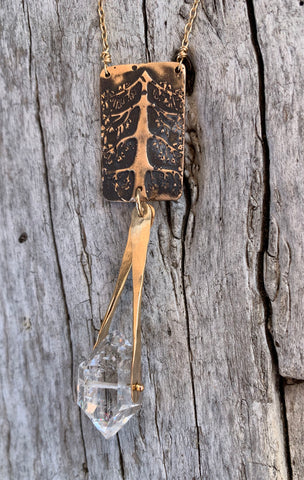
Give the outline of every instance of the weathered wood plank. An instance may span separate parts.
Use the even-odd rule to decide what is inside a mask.
[[[289,439],[291,455],[293,479],[296,480],[302,480],[304,472],[304,452],[303,448],[304,442],[304,431],[303,427],[304,421],[304,411],[303,407],[304,397],[304,383],[296,383],[294,384],[287,384],[285,388],[286,407],[288,423]]]
[[[304,25],[303,8],[300,2],[277,2],[274,6],[262,1],[256,9],[259,42],[263,56],[265,76],[265,112],[267,124],[267,136],[269,148],[269,181],[271,190],[270,205],[270,223],[268,251],[265,257],[265,284],[272,308],[271,322],[269,326],[278,358],[280,375],[295,379],[303,379],[304,371],[303,349],[304,345],[303,310],[303,283],[302,274],[303,252],[303,235],[304,219],[302,210],[303,186],[303,174],[302,161],[304,152],[301,137],[303,129],[303,42]],[[303,419],[304,400],[302,384],[285,385],[285,398],[292,472],[292,478],[299,479],[304,478],[304,464],[302,456],[304,428]]]
[[[261,227],[265,184],[263,152],[258,137],[260,112],[258,71],[245,2],[229,3],[216,12],[209,3],[207,11],[211,26],[203,22],[204,37],[198,42],[205,47],[196,52],[196,62],[205,67],[197,70],[199,88],[191,106],[194,111],[195,129],[203,155],[196,155],[196,161],[200,166],[199,173],[189,178],[200,188],[195,204],[189,203],[195,214],[195,225],[191,228],[191,216],[186,237],[186,258],[185,281],[189,320],[189,332],[200,435],[202,478],[288,478],[288,470],[285,457],[283,425],[280,408],[281,400],[277,382],[277,373],[266,341],[264,311],[257,283],[257,260],[260,249]]]
[[[303,142],[304,116],[303,112],[304,96],[303,82],[304,74],[304,8],[299,1],[280,1],[273,3],[256,1],[256,14],[259,39],[264,61],[265,76],[267,135],[269,146],[271,197],[271,221],[268,253],[265,260],[265,270],[267,291],[272,303],[272,328],[279,360],[280,375],[304,380],[304,324],[302,320],[304,315],[304,289],[303,274],[304,244],[303,240],[304,222],[303,208],[304,190],[304,172],[303,168],[304,146]]]
[[[0,479],[66,478],[67,472],[74,478],[78,478],[85,460],[81,429],[79,427],[79,412],[70,406],[74,391],[71,375],[72,354],[71,349],[70,324],[62,291],[56,244],[49,200],[53,190],[48,181],[45,147],[40,124],[40,112],[35,75],[35,67],[39,57],[38,52],[33,53],[27,5],[14,2],[7,2],[1,9],[1,24],[3,29],[1,36],[1,187],[1,313],[0,346],[1,406]],[[58,137],[58,148],[64,147]],[[60,175],[56,178],[61,182]]]
[[[2,158],[1,167],[2,226],[1,233],[1,298],[3,326],[0,330],[1,428],[0,454],[2,459],[0,479],[123,479],[288,479],[290,469],[286,441],[284,403],[276,360],[267,340],[266,316],[257,277],[265,196],[265,160],[260,142],[261,126],[260,81],[246,1],[205,1],[205,8],[200,7],[192,38],[191,54],[197,72],[194,94],[188,98],[187,114],[185,195],[179,202],[156,205],[156,218],[151,237],[145,280],[142,315],[144,399],[142,411],[114,438],[106,442],[74,403],[78,364],[90,351],[114,285],[127,235],[131,206],[104,202],[101,193],[99,105],[98,92],[101,48],[96,6],[80,0],[19,3],[15,0],[5,5],[1,49]],[[105,4],[113,63],[170,60],[179,43],[190,5],[179,0],[134,2],[112,0]],[[131,284],[129,280],[113,324],[131,334]],[[303,414],[300,394],[296,399],[296,415],[286,390],[289,436],[294,446],[291,457],[301,465],[292,423]],[[24,231],[29,238],[21,244],[17,240]],[[285,223],[286,239],[291,224]]]

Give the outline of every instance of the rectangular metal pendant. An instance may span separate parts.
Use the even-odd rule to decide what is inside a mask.
[[[148,200],[175,200],[180,197],[182,190],[184,159],[185,101],[185,67],[176,62],[157,62],[155,63],[119,65],[107,67],[108,77],[103,69],[100,76],[101,98],[101,132],[103,153],[102,158],[103,166],[102,170],[103,192],[106,199],[113,201],[134,201],[138,186],[142,189],[141,195]]]

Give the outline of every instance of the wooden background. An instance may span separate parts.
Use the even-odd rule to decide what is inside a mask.
[[[0,480],[147,480],[271,480],[304,480],[304,282],[303,278],[304,186],[304,4],[298,0],[206,0],[200,6],[191,38],[190,53],[197,75],[193,94],[187,98],[186,177],[183,199],[173,204],[156,204],[156,218],[150,243],[144,289],[142,318],[144,398],[142,411],[114,438],[106,442],[76,405],[75,398],[78,364],[91,350],[114,285],[126,239],[132,206],[104,202],[101,191],[99,84],[101,42],[95,0],[1,0],[1,20],[1,153],[0,176],[1,213],[0,444]],[[105,5],[113,64],[170,60],[181,41],[183,28],[190,9],[190,0],[108,0]],[[116,314],[114,326],[131,333],[131,280]]]

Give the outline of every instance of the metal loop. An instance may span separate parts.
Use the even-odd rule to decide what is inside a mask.
[[[105,72],[108,77],[108,73],[107,66],[111,61],[111,56],[109,52],[109,47],[107,37],[107,31],[105,21],[105,15],[103,5],[103,0],[98,0],[98,10],[100,26],[101,34],[102,34],[103,48],[101,55],[102,59],[103,59]]]
[[[185,57],[187,57],[188,53],[188,46],[184,45],[182,45],[179,50],[179,52],[177,56],[177,61],[179,61],[180,65],[181,65]]]
[[[141,187],[138,187],[136,191],[136,195],[135,197],[136,201],[136,205],[138,216],[143,217],[144,215],[144,208],[142,200],[140,194],[142,190]]]
[[[184,58],[187,57],[188,53],[189,40],[189,36],[192,30],[193,24],[195,18],[197,13],[197,9],[200,2],[200,0],[194,0],[190,11],[189,18],[184,30],[184,35],[181,46],[178,53],[177,60],[180,64],[181,65],[183,61]]]

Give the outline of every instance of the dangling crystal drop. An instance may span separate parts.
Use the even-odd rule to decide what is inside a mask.
[[[78,373],[77,402],[96,427],[107,439],[115,434],[127,423],[130,418],[140,410],[141,404],[132,402],[131,394],[130,377],[132,358],[132,347],[122,334],[116,331],[108,334],[106,338],[100,342],[93,352],[90,358],[80,364]]]

